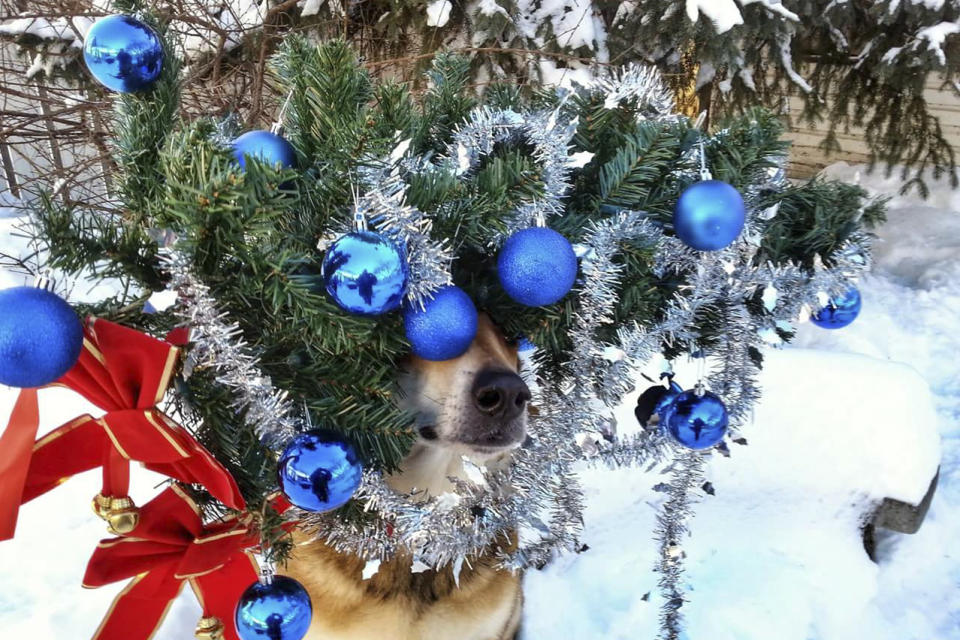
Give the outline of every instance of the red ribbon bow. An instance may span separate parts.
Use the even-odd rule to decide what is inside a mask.
[[[134,535],[102,540],[89,561],[83,583],[85,587],[93,588],[128,578],[134,578],[117,596],[92,640],[148,640],[162,622],[172,600],[179,594],[184,582],[189,581],[203,609],[203,616],[216,616],[223,625],[225,640],[238,640],[233,611],[243,591],[259,577],[256,563],[246,550],[258,545],[258,539],[245,522],[232,516],[205,528],[197,504],[178,487],[171,486],[141,508],[140,521]]]
[[[20,505],[54,488],[73,475],[97,467],[103,467],[103,496],[125,496],[129,488],[129,461],[139,461],[147,468],[185,483],[202,485],[215,497],[231,509],[244,510],[245,503],[231,474],[183,428],[155,407],[164,396],[179,350],[170,344],[125,327],[102,320],[91,319],[86,327],[83,349],[77,364],[57,382],[77,392],[108,413],[97,420],[86,414],[68,422],[34,443],[38,426],[37,390],[26,389],[22,391],[0,442],[0,540],[12,538]]]

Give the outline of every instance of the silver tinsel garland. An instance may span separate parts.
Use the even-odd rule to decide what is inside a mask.
[[[820,308],[825,296],[840,293],[868,266],[869,238],[857,235],[831,257],[831,269],[818,262],[812,272],[796,264],[757,264],[760,236],[773,212],[757,210],[761,191],[784,188],[784,175],[777,167],[757,173],[747,194],[748,224],[742,237],[725,250],[700,254],[667,235],[642,212],[622,211],[590,225],[579,248],[583,258],[567,379],[538,381],[534,402],[539,412],[529,418],[530,440],[504,469],[479,469],[465,461],[471,480],[456,480],[456,491],[438,496],[396,493],[379,472],[367,470],[355,497],[371,517],[350,522],[329,514],[293,512],[308,530],[335,548],[371,560],[385,560],[402,551],[430,567],[460,566],[472,556],[494,552],[504,567],[517,569],[544,564],[559,550],[577,549],[584,507],[573,464],[582,459],[619,466],[670,463],[672,483],[655,531],[660,547],[660,587],[663,594],[662,629],[665,640],[679,638],[681,623],[683,540],[691,513],[690,490],[701,483],[705,453],[684,450],[659,432],[645,432],[610,443],[601,437],[606,418],[596,406],[616,407],[637,382],[637,369],[668,344],[692,351],[699,342],[693,319],[708,309],[724,319],[720,340],[704,358],[711,370],[703,382],[726,401],[733,429],[747,418],[758,395],[756,355],[807,310]],[[404,186],[398,171],[449,171],[458,176],[469,176],[497,143],[529,143],[542,170],[544,196],[521,205],[507,217],[508,232],[563,213],[563,198],[569,187],[570,169],[590,159],[569,154],[577,121],[563,118],[563,105],[553,112],[528,113],[478,108],[456,133],[452,144],[439,163],[410,157],[364,177],[366,192],[356,203],[374,227],[407,248],[412,270],[411,300],[418,303],[449,280],[450,249],[430,239],[430,221],[423,213],[404,204]],[[265,378],[236,326],[222,315],[208,289],[192,275],[189,257],[167,249],[164,262],[182,302],[179,312],[192,329],[191,366],[215,368],[219,380],[233,391],[236,407],[269,447],[277,450],[305,427],[293,404]],[[597,329],[612,324],[622,273],[615,259],[624,243],[641,243],[654,249],[658,275],[679,274],[684,282],[655,326],[619,326],[612,344],[598,342]],[[671,97],[654,70],[631,66],[576,90],[586,96],[600,95],[609,109],[631,100],[641,118],[673,119]],[[751,315],[747,305],[761,293],[765,312]],[[506,531],[520,531],[519,545],[510,550]],[[692,157],[680,171],[697,171]]]
[[[506,234],[492,239],[494,246],[498,245],[511,233],[529,226],[539,219],[548,220],[552,216],[562,215],[564,207],[561,200],[570,187],[569,172],[579,161],[569,153],[570,142],[577,129],[577,119],[567,120],[560,117],[559,110],[523,114],[510,110],[481,107],[472,111],[466,122],[458,127],[449,146],[440,163],[440,169],[451,171],[458,176],[470,174],[477,169],[483,158],[493,153],[495,145],[527,143],[533,147],[532,157],[540,166],[540,179],[543,184],[543,195],[523,203],[505,216]]]
[[[681,584],[685,557],[682,545],[682,538],[689,533],[687,522],[693,513],[690,497],[691,492],[702,484],[703,476],[704,457],[698,451],[686,451],[677,456],[671,468],[671,481],[669,485],[668,497],[657,517],[655,534],[659,541],[658,560],[655,569],[660,575],[658,584],[663,602],[660,614],[661,640],[680,640],[683,618],[681,610],[685,600]]]
[[[631,102],[637,111],[637,118],[647,120],[679,119],[684,117],[674,112],[674,99],[672,91],[665,85],[659,72],[655,67],[633,63],[617,68],[605,67],[598,69],[594,77],[590,82],[577,87],[577,91],[583,95],[602,97],[604,101],[604,108],[613,109]]]
[[[232,390],[232,406],[268,447],[279,451],[293,437],[304,430],[304,425],[292,409],[286,392],[276,389],[269,378],[259,368],[259,360],[245,341],[238,324],[229,320],[226,314],[220,310],[208,287],[193,275],[191,257],[169,246],[161,248],[161,266],[170,277],[169,287],[178,293],[178,304],[174,310],[190,329],[191,348],[184,366],[184,376],[188,378],[195,369],[211,368],[215,371],[217,382]]]
[[[454,255],[448,242],[435,240],[431,237],[432,221],[423,212],[405,203],[407,185],[401,180],[398,167],[391,164],[384,170],[366,178],[365,192],[358,198],[355,204],[356,213],[362,214],[376,231],[391,238],[397,245],[404,248],[410,274],[406,298],[411,305],[422,307],[434,291],[451,282],[450,268]]]

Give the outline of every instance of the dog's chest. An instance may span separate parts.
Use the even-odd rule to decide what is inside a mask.
[[[358,559],[335,554],[323,545],[310,545],[299,549],[288,569],[288,573],[307,587],[313,604],[313,621],[305,640],[512,640],[519,624],[522,600],[519,576],[482,567],[464,573],[458,587],[445,575],[411,575],[407,563],[384,564],[377,575],[366,581],[361,578],[363,563]]]
[[[442,603],[420,612],[413,611],[409,605],[399,601],[372,603],[346,610],[334,608],[324,611],[324,602],[315,603],[314,622],[304,640],[513,640],[518,625],[520,610],[519,594],[493,603]]]

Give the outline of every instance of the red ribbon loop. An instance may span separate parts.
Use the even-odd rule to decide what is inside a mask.
[[[177,596],[185,581],[189,581],[203,607],[203,616],[216,616],[224,624],[225,640],[238,640],[233,616],[236,603],[244,590],[258,578],[256,564],[246,550],[258,545],[258,538],[243,521],[230,517],[204,528],[198,505],[179,488],[173,485],[141,508],[140,523],[132,536],[106,539],[101,542],[90,559],[84,579],[84,587],[97,587],[124,579],[134,578],[116,599],[94,636],[94,640],[145,640],[151,637],[161,623],[171,601]]]
[[[99,467],[103,468],[103,496],[125,496],[128,489],[130,460],[140,461],[147,468],[185,483],[202,485],[216,498],[232,509],[244,510],[245,503],[231,474],[183,428],[154,407],[165,394],[179,351],[171,344],[107,321],[90,319],[85,330],[84,346],[77,364],[58,381],[106,411],[98,420],[86,414],[63,425],[39,440],[31,447],[25,447],[21,441],[35,439],[38,419],[37,412],[29,408],[31,390],[25,390],[3,436],[0,448],[0,540],[13,537],[19,505],[49,491],[76,473]]]

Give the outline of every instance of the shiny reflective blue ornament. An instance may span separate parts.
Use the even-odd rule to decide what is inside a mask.
[[[68,371],[77,362],[83,343],[83,329],[76,312],[59,296],[45,289],[23,286],[0,291],[0,383],[10,386],[24,388],[40,387],[55,381]]]
[[[673,224],[676,236],[691,248],[702,251],[713,251],[722,249],[730,245],[742,232],[746,218],[745,204],[741,195],[733,186],[718,180],[705,180],[693,184],[685,189],[680,196],[674,211]]]
[[[705,449],[713,446],[722,440],[726,432],[729,420],[727,410],[721,399],[711,392],[698,393],[694,390],[688,390],[677,395],[670,404],[661,411],[661,421],[674,439],[682,445],[692,449]]]
[[[434,292],[432,299],[426,302],[423,309],[408,306],[404,312],[404,323],[405,333],[415,355],[426,360],[437,361],[448,360],[460,356],[469,348],[477,333],[478,315],[474,303],[462,289],[452,285],[448,285]]]
[[[314,430],[298,435],[288,444],[278,461],[278,479],[281,490],[294,505],[309,511],[328,511],[340,507],[350,499],[361,482],[362,466],[353,447],[335,432],[321,430]]]
[[[237,632],[241,640],[301,640],[306,634],[310,625],[312,616],[312,606],[308,593],[299,582],[289,577],[277,575],[267,584],[257,581],[245,590],[239,599],[235,613]]]
[[[90,72],[99,83],[111,90],[124,93],[136,92],[151,87],[160,75],[164,59],[163,45],[157,33],[146,24],[130,16],[113,15],[100,19],[92,25],[85,36],[83,51],[85,63]]]
[[[673,401],[684,390],[672,378],[669,374],[662,374],[661,378],[667,377],[669,381],[669,387],[665,387],[661,384],[654,385],[645,390],[638,398],[634,413],[640,425],[646,428],[652,428],[650,421],[655,414],[658,418],[657,425],[665,423],[667,412]]]
[[[246,162],[248,158],[256,158],[272,167],[291,168],[296,167],[296,154],[292,145],[281,136],[266,130],[255,130],[242,134],[233,141],[233,154],[242,169],[246,169]]]
[[[577,276],[578,264],[576,255],[569,241],[560,233],[545,227],[532,227],[516,232],[508,238],[498,256],[498,276],[502,287],[513,300],[526,306],[537,307],[554,304],[566,296],[572,287]]]
[[[827,305],[811,317],[811,321],[819,327],[827,329],[837,329],[845,327],[852,323],[859,314],[862,306],[862,298],[857,288],[851,287],[845,294],[832,298]]]
[[[669,417],[669,413],[675,400],[683,391],[682,387],[677,383],[671,379],[669,387],[664,394],[656,404],[653,411],[658,415],[661,423],[665,423],[666,419]]]
[[[399,308],[406,292],[409,275],[409,268],[401,250],[392,241],[381,235],[370,231],[355,231],[340,237],[328,249],[322,265],[322,276],[328,293],[339,306],[349,312],[364,315],[378,315]]]

